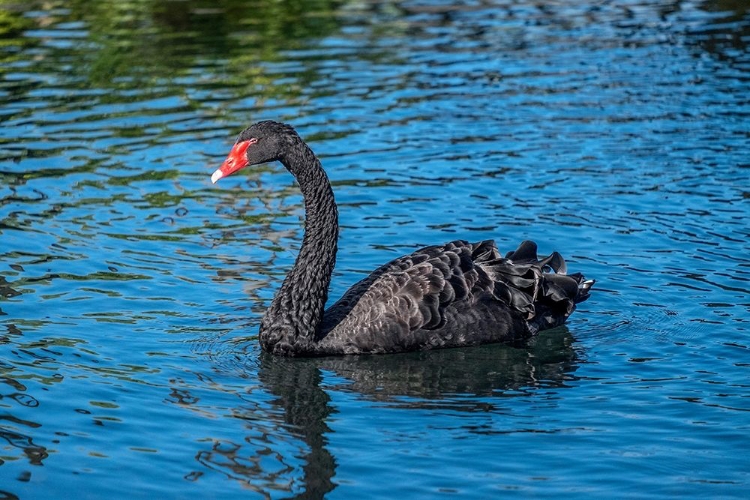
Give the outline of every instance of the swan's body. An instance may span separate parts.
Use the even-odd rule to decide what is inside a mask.
[[[579,302],[587,299],[593,281],[585,281],[580,274],[567,275],[565,262],[558,252],[539,260],[534,242],[523,242],[516,251],[502,257],[492,241],[473,243],[454,241],[441,246],[427,247],[387,263],[353,286],[329,310],[324,310],[336,256],[338,233],[338,214],[331,186],[319,160],[291,127],[277,122],[266,121],[255,124],[241,133],[226,161],[212,176],[213,182],[246,166],[278,160],[296,177],[305,198],[306,228],[301,249],[295,263],[262,319],[259,335],[262,348],[274,354],[293,356],[315,356],[396,352],[524,340],[542,330],[563,324]]]

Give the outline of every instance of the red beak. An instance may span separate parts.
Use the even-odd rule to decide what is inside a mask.
[[[236,143],[232,148],[228,156],[219,168],[212,174],[211,179],[212,183],[216,183],[220,179],[229,175],[249,165],[246,155],[246,152],[249,146],[257,141],[253,139],[248,140]]]

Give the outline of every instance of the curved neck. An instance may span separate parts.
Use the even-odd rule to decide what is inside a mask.
[[[303,194],[305,207],[305,230],[302,245],[293,267],[284,280],[262,320],[260,328],[260,343],[269,351],[292,353],[297,352],[314,342],[323,316],[336,255],[339,226],[336,204],[329,180],[317,158],[307,145],[295,135],[292,145],[280,160],[296,179]]]

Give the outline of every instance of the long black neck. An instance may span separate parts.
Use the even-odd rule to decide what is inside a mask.
[[[288,274],[263,318],[260,327],[260,342],[267,351],[283,354],[292,354],[309,349],[315,341],[323,316],[336,255],[338,234],[338,216],[336,204],[329,180],[313,151],[294,133],[285,154],[279,159],[296,179],[302,191],[305,207],[305,231],[302,245],[292,270]]]

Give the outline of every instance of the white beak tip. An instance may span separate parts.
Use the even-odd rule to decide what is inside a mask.
[[[212,183],[216,184],[215,183],[224,176],[223,172],[219,169],[218,169],[212,174],[211,179]]]

